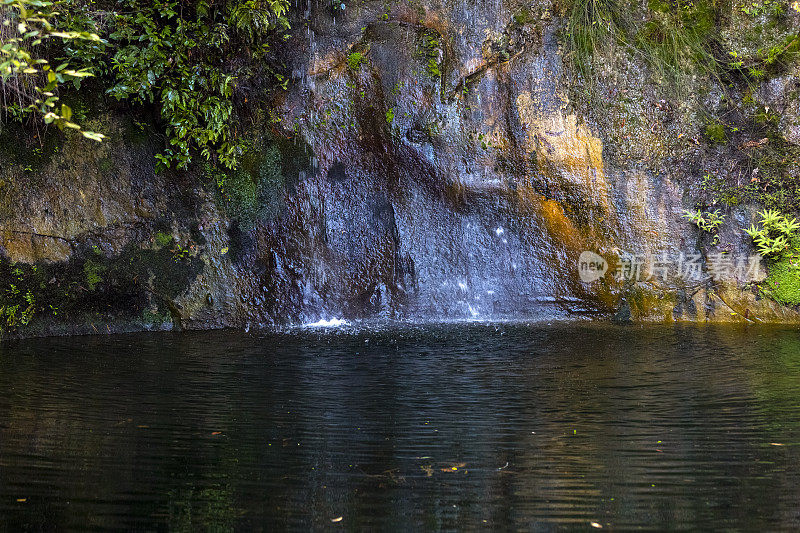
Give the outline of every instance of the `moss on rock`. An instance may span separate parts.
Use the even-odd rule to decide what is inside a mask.
[[[141,321],[144,314],[162,317],[169,314],[172,301],[184,292],[202,269],[203,263],[199,257],[188,255],[176,255],[174,249],[149,249],[130,244],[121,254],[111,257],[103,256],[97,249],[85,248],[66,263],[40,263],[32,265],[0,260],[0,308],[5,319],[0,328],[8,333],[25,333],[49,330],[55,323],[68,324],[79,328],[80,319],[104,322]]]
[[[762,290],[766,295],[783,304],[795,306],[800,304],[800,266],[796,265],[792,259],[787,257],[773,263],[769,267],[769,274],[762,286]]]

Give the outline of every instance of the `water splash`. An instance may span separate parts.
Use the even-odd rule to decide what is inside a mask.
[[[329,320],[321,319],[316,322],[304,324],[303,327],[312,328],[338,328],[348,326],[351,324],[343,319],[333,318]]]

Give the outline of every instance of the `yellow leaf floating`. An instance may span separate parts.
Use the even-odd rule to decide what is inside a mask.
[[[331,522],[335,523],[340,522],[343,520],[343,517],[341,516],[336,518],[331,519]]]
[[[220,250],[221,255],[226,255],[228,253],[229,249],[228,247],[225,247]]]

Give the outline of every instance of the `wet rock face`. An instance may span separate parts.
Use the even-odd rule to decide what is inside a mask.
[[[316,218],[306,218],[299,226],[316,230],[315,239],[292,239],[293,246],[277,246],[280,264],[303,263],[293,306],[304,320],[329,316],[468,317],[564,316],[589,313],[615,317],[623,307],[636,320],[730,320],[751,312],[774,318],[776,312],[736,282],[729,285],[707,278],[687,282],[675,275],[642,283],[606,278],[588,284],[579,280],[577,261],[583,250],[595,250],[614,263],[624,256],[699,256],[720,251],[681,216],[697,197],[695,185],[706,172],[728,172],[739,163],[738,155],[709,146],[704,137],[703,109],[713,104],[715,89],[698,81],[687,99],[670,98],[648,78],[647,66],[624,54],[612,59],[595,86],[596,99],[579,99],[588,92],[564,63],[562,42],[564,23],[549,2],[466,3],[421,1],[414,4],[359,3],[332,11],[309,7],[305,31],[296,38],[293,65],[297,83],[286,99],[284,122],[296,123],[317,157],[318,169],[303,185],[304,202],[296,206],[317,205]],[[784,110],[782,128],[791,143],[795,100],[788,78],[764,95]],[[749,253],[749,244],[736,229],[724,229],[726,252]],[[744,33],[726,32],[729,46],[745,51],[750,44]],[[752,218],[752,207],[734,207],[729,215],[740,224]],[[274,235],[277,242],[298,230],[280,226]],[[789,36],[790,25],[776,29],[776,41]]]
[[[317,157],[318,171],[302,185],[309,204],[320,205],[317,221],[305,220],[303,227],[322,227],[324,237],[277,248],[304,255],[302,262],[322,271],[303,278],[303,316],[310,319],[328,314],[437,318],[562,316],[567,312],[613,311],[617,303],[609,286],[585,287],[577,277],[577,258],[584,249],[612,251],[626,235],[616,225],[634,218],[626,204],[652,201],[639,190],[613,191],[603,157],[603,141],[588,122],[571,111],[557,35],[560,26],[547,5],[511,4],[505,6],[451,4],[420,4],[415,10],[400,4],[385,12],[370,4],[332,16],[326,11],[312,11],[309,35],[298,39],[295,72],[299,73],[297,87],[287,98],[285,121],[297,122]],[[366,59],[355,67],[348,59],[357,52]],[[680,197],[668,199],[670,210],[680,205]],[[279,227],[275,239],[286,238],[287,228]],[[286,256],[279,262],[290,263],[296,258]],[[339,303],[316,307],[311,302]],[[642,176],[635,185],[647,187]]]
[[[569,197],[602,213],[610,208],[602,168],[601,143],[563,111],[565,96],[557,93],[560,62],[553,30],[544,11],[519,24],[511,16],[518,6],[511,6],[502,15],[485,6],[420,6],[414,11],[400,4],[385,14],[368,6],[334,20],[327,11],[311,12],[311,36],[297,44],[307,52],[296,57],[299,86],[287,99],[287,120],[298,123],[317,157],[318,171],[303,184],[304,205],[320,205],[316,220],[304,220],[302,228],[321,228],[319,238],[291,241],[295,246],[276,247],[301,255],[314,274],[301,275],[303,316],[309,319],[328,314],[352,316],[436,317],[519,316],[561,312],[552,303],[590,294],[561,269],[569,254],[577,256],[591,230],[584,234],[552,199]],[[278,241],[298,230],[281,226],[275,234]],[[358,53],[367,59],[355,68],[349,56]],[[283,256],[280,264],[295,263],[296,257]]]
[[[750,247],[739,229],[753,220],[753,205],[731,206],[717,244],[681,217],[705,192],[697,187],[708,171],[734,175],[742,155],[706,142],[701,109],[720,104],[719,94],[699,81],[685,100],[670,99],[648,78],[646,66],[623,54],[613,58],[595,83],[593,99],[564,59],[563,22],[550,2],[422,2],[309,4],[296,22],[287,60],[295,76],[278,110],[288,141],[270,140],[263,152],[272,154],[251,172],[264,174],[246,218],[227,211],[201,171],[159,177],[153,170],[153,147],[113,116],[102,127],[112,138],[100,148],[73,138],[29,178],[25,163],[3,153],[0,171],[4,284],[15,283],[12,265],[39,265],[43,270],[23,272],[33,288],[45,270],[64,291],[51,290],[46,296],[70,312],[44,318],[39,331],[61,332],[152,327],[219,328],[316,321],[321,318],[536,318],[594,316],[622,320],[796,320],[796,312],[759,298],[742,280],[723,284],[707,276],[685,281],[673,270],[663,278],[634,281],[614,278],[622,257],[697,256],[707,265],[710,253],[749,253]],[[797,72],[792,71],[764,83],[753,97],[781,112],[780,130],[788,142],[797,144]],[[608,260],[606,276],[590,281],[580,279],[577,262],[585,250]],[[745,50],[751,44],[730,33],[730,43]],[[101,294],[106,307],[88,305]]]
[[[795,145],[800,145],[800,67],[796,67],[793,71],[786,75],[775,78],[764,84],[760,92],[761,101],[765,104],[772,107],[780,116],[779,129],[786,141]]]
[[[198,178],[185,175],[157,175],[154,168],[156,148],[146,134],[119,117],[105,116],[97,124],[110,138],[100,146],[73,134],[51,145],[47,137],[39,154],[36,143],[26,144],[26,135],[13,136],[4,129],[4,149],[19,154],[36,153],[30,161],[5,154],[0,170],[3,186],[0,207],[0,283],[8,332],[19,335],[104,333],[146,329],[241,326],[248,321],[249,311],[241,302],[253,283],[249,269],[239,269],[223,251],[231,246],[227,233],[230,223]]]

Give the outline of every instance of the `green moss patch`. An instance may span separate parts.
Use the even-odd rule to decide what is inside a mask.
[[[762,287],[763,293],[782,304],[791,305],[800,305],[800,265],[798,265],[796,259],[785,257],[769,266],[769,275],[763,283]]]
[[[525,7],[516,12],[513,16],[514,22],[518,25],[524,25],[531,24],[537,22],[535,17],[529,8]]]
[[[213,181],[221,204],[229,216],[235,220],[244,231],[252,230],[259,222],[266,222],[274,219],[282,212],[285,195],[292,192],[303,173],[310,171],[312,153],[306,144],[288,139],[269,136],[254,145],[244,156],[240,167],[233,171],[224,170],[206,165],[204,171],[207,177]]]
[[[429,77],[436,81],[441,77],[440,58],[440,51],[441,47],[440,40],[440,35],[434,30],[429,29],[422,32],[416,55],[420,59],[424,62],[426,71]]]
[[[705,136],[711,143],[716,144],[723,144],[726,142],[727,138],[724,125],[720,123],[708,123],[705,128]]]
[[[361,66],[366,62],[366,57],[364,53],[358,52],[354,52],[349,54],[347,60],[348,65],[351,70],[356,71],[360,70]]]
[[[78,252],[73,260],[64,263],[16,264],[0,258],[0,336],[7,333],[20,333],[29,328],[40,328],[47,324],[67,323],[72,325],[81,320],[104,322],[117,322],[121,320],[142,321],[142,317],[151,315],[161,317],[169,316],[171,301],[185,291],[203,268],[203,262],[199,257],[186,254],[176,254],[174,249],[144,249],[130,244],[120,255],[108,258],[91,248]]]
[[[86,285],[89,291],[95,291],[96,287],[102,280],[102,274],[107,270],[105,266],[91,259],[87,259],[83,267],[84,274]]]
[[[173,237],[171,234],[159,231],[154,234],[154,241],[157,247],[161,248],[169,246],[173,241]]]

